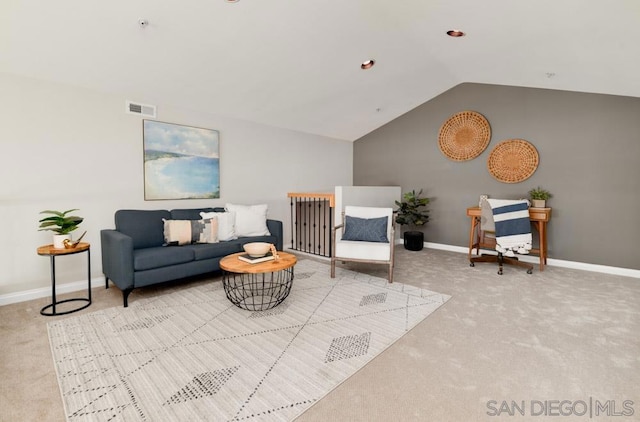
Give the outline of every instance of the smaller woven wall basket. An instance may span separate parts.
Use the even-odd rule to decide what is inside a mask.
[[[539,156],[537,150],[532,144],[525,140],[519,139],[510,139],[501,142],[494,147],[489,156],[487,164],[489,173],[497,180],[506,183],[519,183],[529,178],[537,169],[539,162]]]
[[[491,138],[491,131],[488,120],[481,114],[474,111],[463,111],[455,114],[446,120],[440,129],[438,141],[441,152],[448,158],[454,161],[468,161],[480,155],[487,147]]]

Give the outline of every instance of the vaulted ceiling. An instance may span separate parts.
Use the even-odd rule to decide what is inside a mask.
[[[127,99],[155,105],[172,105],[345,140],[354,140],[460,83],[471,82],[543,88],[640,97],[640,0],[404,0],[396,3],[377,0],[240,0],[234,4],[226,0],[107,0],[1,0],[0,5],[0,72],[48,80],[121,95]],[[465,37],[451,38],[445,33],[453,28],[465,31]],[[368,58],[377,61],[373,68],[363,71],[359,65]]]

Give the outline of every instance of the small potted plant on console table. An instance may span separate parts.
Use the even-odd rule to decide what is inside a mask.
[[[399,207],[395,221],[401,225],[406,225],[410,227],[420,227],[426,224],[429,220],[428,211],[426,207],[430,200],[429,198],[421,197],[422,191],[417,192],[414,190],[404,193],[402,202],[394,201]],[[404,231],[404,246],[406,250],[418,251],[423,249],[424,239],[424,234],[422,231]]]
[[[531,189],[528,193],[530,198],[532,202],[532,207],[537,208],[546,208],[546,202],[552,195],[550,192],[538,186],[539,187]]]
[[[53,242],[54,248],[59,249],[65,248],[65,240],[70,241],[71,237],[70,233],[78,228],[79,225],[83,220],[82,216],[66,215],[79,209],[71,209],[63,212],[52,210],[41,211],[40,214],[50,214],[51,216],[39,220],[39,231],[43,231],[50,230],[56,233],[53,237]],[[83,234],[81,238],[85,235]]]

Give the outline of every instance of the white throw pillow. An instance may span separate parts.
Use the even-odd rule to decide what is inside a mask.
[[[235,230],[238,237],[271,235],[266,224],[268,207],[267,204],[251,205],[240,205],[226,203],[225,208],[228,212],[232,212],[236,214],[235,226]]]
[[[237,239],[237,236],[235,227],[236,217],[235,213],[231,212],[201,212],[200,214],[201,218],[205,219],[210,218],[216,218],[218,222],[218,241],[226,241],[230,240]]]

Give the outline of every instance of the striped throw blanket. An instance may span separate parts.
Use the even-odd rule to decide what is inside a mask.
[[[496,244],[496,250],[508,256],[514,256],[515,253],[524,254],[528,254],[532,247],[532,238],[528,206],[528,201],[524,200],[513,200],[487,199],[491,207],[495,224]]]

